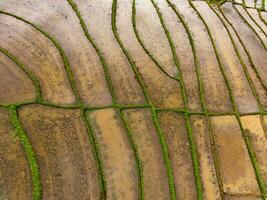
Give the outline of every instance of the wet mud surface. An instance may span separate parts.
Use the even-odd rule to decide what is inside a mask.
[[[267,199],[267,11],[267,4],[260,0],[228,1],[221,4],[211,4],[203,0],[101,0],[97,1],[81,0],[48,1],[26,0],[0,0],[0,200],[78,200],[138,200],[183,200],[250,200]]]

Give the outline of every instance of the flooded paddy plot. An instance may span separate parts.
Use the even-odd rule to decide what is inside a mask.
[[[136,0],[136,28],[142,41],[143,41],[144,45],[152,55],[159,63],[162,67],[170,76],[174,77],[178,77],[178,72],[174,62],[171,49],[163,28],[160,22],[159,18],[155,9],[151,1],[152,0],[146,0],[142,1],[140,0]]]
[[[235,45],[237,54],[239,54],[240,58],[240,62],[243,63],[243,71],[245,74],[247,70],[247,76],[246,78],[251,80],[250,87],[252,91],[253,86],[255,89],[255,98],[259,97],[259,102],[265,111],[267,108],[267,92],[265,88],[263,86],[261,82],[254,69],[254,64],[252,60],[250,60],[250,55],[244,47],[244,43],[239,38],[238,32],[234,29],[232,27],[224,17],[222,13],[219,10],[215,9],[215,11],[220,17],[224,23],[226,28],[227,28],[233,40],[233,45]]]
[[[265,35],[267,34],[267,27],[264,23],[260,18],[258,11],[255,9],[247,9],[247,11],[250,15],[253,20],[260,26]]]
[[[262,198],[261,197],[251,196],[243,196],[239,195],[241,196],[235,195],[237,196],[233,195],[226,195],[225,198],[225,200],[261,200]]]
[[[237,10],[240,16],[246,23],[252,27],[251,29],[257,33],[260,38],[263,42],[264,46],[265,44],[265,49],[267,44],[267,40],[266,36],[267,36],[265,32],[261,30],[261,27],[257,26],[257,25],[256,21],[252,20],[254,19],[250,17],[249,12],[245,12],[247,11],[246,9],[239,5],[235,6],[235,7]]]
[[[249,7],[253,8],[255,4],[255,1],[253,0],[244,0],[246,6]],[[242,1],[241,3],[243,3]]]
[[[267,22],[267,12],[261,12],[261,15],[264,21]]]
[[[241,121],[243,125],[245,132],[251,140],[254,149],[256,154],[257,159],[261,172],[263,178],[265,183],[267,183],[267,162],[266,158],[267,150],[267,140],[266,136],[264,132],[264,128],[261,120],[259,115],[252,115],[250,116],[245,116],[241,117]]]

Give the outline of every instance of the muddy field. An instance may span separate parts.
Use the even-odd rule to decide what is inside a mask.
[[[180,0],[8,0],[0,0],[0,200],[138,200],[267,200],[267,0],[232,0],[226,1]]]

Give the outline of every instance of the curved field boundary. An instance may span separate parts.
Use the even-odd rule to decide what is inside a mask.
[[[20,68],[32,82],[35,88],[36,95],[35,100],[35,101],[40,102],[42,97],[42,93],[39,81],[38,80],[33,73],[27,70],[27,66],[26,66],[23,64],[15,57],[8,51],[5,49],[1,47],[0,48],[0,52],[2,52],[4,54],[18,66],[18,68]]]
[[[74,1],[72,0],[67,0],[69,4],[75,13],[77,17],[79,20],[81,26],[85,35],[85,36],[92,45],[94,48],[99,57],[100,60],[103,67],[105,76],[109,89],[111,95],[113,100],[113,104],[116,104],[116,100],[117,100],[114,88],[112,83],[111,78],[109,74],[108,66],[106,61],[100,50],[93,40],[93,39],[89,33],[89,32],[78,8]]]
[[[267,0],[262,0],[261,3],[261,7],[259,8],[256,7],[256,0],[255,1],[254,7],[247,7],[244,2],[243,0],[242,1],[242,3],[239,3],[232,1],[227,0],[229,1],[224,1],[222,4],[226,2],[231,2],[237,5],[239,5],[243,6],[244,9],[256,9],[258,13],[259,17],[265,25],[267,25],[267,21],[262,17],[261,12],[265,12],[267,11],[264,5],[265,5],[265,1]]]
[[[256,35],[260,41],[266,51],[267,51],[267,48],[263,41],[259,35],[253,28],[249,23],[242,15],[236,7],[234,3],[232,3],[234,8],[240,17],[249,27]],[[246,12],[246,9],[245,10]]]
[[[8,109],[10,115],[11,123],[13,127],[15,130],[16,135],[19,139],[22,145],[27,156],[31,172],[33,187],[33,197],[32,195],[33,200],[40,200],[42,196],[42,190],[41,185],[40,174],[37,161],[35,157],[36,157],[28,138],[21,125],[18,117],[17,108],[16,106],[9,106]]]
[[[267,35],[260,25],[258,24],[247,10],[245,6],[244,8],[244,4],[242,6],[245,11],[249,17],[256,25],[262,32],[267,38]],[[244,0],[242,1],[244,2]]]
[[[246,54],[252,67],[256,74],[256,75],[264,89],[267,91],[267,88],[264,83],[255,65],[252,60],[251,56],[245,45],[243,41],[240,37],[237,31],[232,24],[227,18],[219,6],[219,9],[224,18],[231,27],[235,33],[240,43],[245,51]]]
[[[134,6],[132,11],[133,15],[132,19],[133,29],[136,37],[140,45],[146,53],[158,68],[167,76],[172,79],[173,79],[177,81],[179,81],[179,78],[177,77],[173,77],[168,74],[163,68],[153,55],[146,47],[142,39],[141,38],[139,33],[137,29],[136,16],[135,18],[136,14],[136,10]]]
[[[172,199],[176,199],[176,194],[171,165],[165,140],[163,133],[158,121],[157,112],[164,111],[172,111],[182,113],[185,117],[193,164],[197,190],[198,194],[198,199],[203,199],[203,191],[199,170],[199,164],[196,145],[193,139],[192,130],[190,122],[190,115],[204,115],[207,117],[213,158],[215,164],[217,177],[219,182],[221,196],[223,195],[216,154],[209,116],[213,116],[234,115],[237,119],[244,138],[257,179],[263,197],[267,197],[266,188],[262,179],[254,151],[250,140],[244,131],[240,120],[240,116],[247,115],[258,115],[262,116],[267,114],[262,107],[256,90],[249,74],[229,30],[226,26],[222,19],[208,3],[210,7],[220,19],[226,29],[237,54],[238,58],[242,65],[244,72],[260,108],[260,112],[240,114],[237,107],[233,96],[233,92],[226,76],[223,65],[211,33],[208,26],[193,4],[191,0],[189,0],[190,6],[195,10],[199,17],[203,22],[207,30],[222,73],[227,86],[234,112],[228,113],[212,113],[207,110],[206,105],[202,79],[200,75],[197,55],[193,38],[189,27],[183,19],[183,17],[172,3],[168,0],[166,0],[182,23],[185,29],[189,39],[193,53],[201,100],[202,112],[189,112],[187,105],[187,96],[183,79],[172,38],[166,26],[160,10],[154,0],[151,1],[158,15],[160,22],[168,40],[178,72],[178,77],[172,77],[164,71],[152,54],[147,50],[140,37],[136,27],[135,12],[135,0],[132,1],[132,21],[134,32],[139,43],[147,54],[152,60],[161,70],[166,75],[170,78],[175,79],[181,86],[185,109],[161,109],[154,107],[151,101],[145,84],[131,56],[123,44],[117,31],[116,24],[117,0],[113,0],[111,21],[113,33],[118,43],[128,60],[147,101],[145,104],[124,106],[116,103],[116,96],[109,73],[108,66],[103,56],[93,40],[76,5],[73,0],[67,0],[78,18],[86,37],[95,49],[100,59],[112,98],[112,105],[93,107],[83,105],[77,89],[69,61],[59,42],[53,37],[39,27],[24,19],[13,14],[2,11],[0,13],[11,16],[28,24],[40,32],[49,39],[50,39],[59,51],[63,61],[68,78],[77,101],[75,105],[59,105],[42,100],[41,89],[38,79],[30,72],[26,70],[26,66],[20,63],[20,61],[4,49],[0,48],[0,51],[9,57],[32,80],[36,90],[36,100],[34,101],[11,104],[0,104],[0,106],[9,110],[11,122],[24,148],[27,155],[32,175],[33,187],[33,200],[41,199],[42,191],[38,166],[35,155],[27,137],[20,124],[17,111],[20,107],[36,103],[41,105],[45,105],[57,108],[72,109],[80,109],[81,116],[85,124],[94,152],[98,167],[100,178],[100,185],[103,198],[106,198],[106,183],[104,169],[99,151],[99,147],[91,125],[89,119],[86,118],[85,113],[88,110],[94,110],[108,108],[115,108],[119,110],[120,118],[124,125],[135,156],[135,160],[138,173],[138,181],[140,193],[140,199],[144,199],[144,188],[142,167],[142,163],[132,136],[132,132],[122,112],[123,109],[132,108],[150,108],[154,125],[156,128],[162,151],[166,170],[168,175],[170,195]],[[249,54],[235,29],[232,27],[240,42],[244,48],[250,62],[255,70]],[[218,7],[226,21],[231,25],[227,19],[223,14],[219,5]],[[259,15],[261,11],[258,9]]]
[[[212,35],[207,24],[192,2],[193,1],[189,0],[190,5],[197,13],[199,17],[203,22],[207,30],[209,36],[211,40],[213,48],[217,58],[220,68],[224,78],[225,82],[227,86],[232,105],[238,122],[244,139],[246,144],[249,155],[253,166],[258,183],[260,190],[264,198],[265,198],[267,194],[266,195],[265,185],[262,177],[260,171],[256,157],[256,156],[249,138],[248,137],[244,131],[243,126],[241,122],[240,115],[236,104],[233,96],[233,92],[227,77],[225,73],[223,65],[216,46]]]
[[[112,25],[112,29],[115,37],[123,52],[127,58],[130,64],[141,87],[145,97],[150,106],[151,113],[153,122],[156,128],[159,139],[161,146],[165,165],[168,177],[169,182],[170,198],[172,199],[176,199],[176,194],[172,171],[168,153],[168,151],[161,127],[160,127],[155,108],[152,103],[149,96],[145,83],[144,83],[138,70],[130,55],[124,46],[117,32],[116,23],[116,22],[117,0],[113,0],[112,7],[112,22],[111,20]],[[136,0],[133,0],[133,6],[135,2],[135,1]]]
[[[122,121],[127,132],[127,135],[133,150],[135,158],[136,166],[138,174],[138,181],[140,193],[140,199],[143,199],[144,194],[143,193],[143,183],[142,164],[139,155],[136,148],[136,145],[133,140],[132,133],[132,132],[124,117],[122,113],[123,108],[119,106],[116,100],[117,100],[114,88],[111,79],[108,69],[108,66],[106,61],[104,57],[101,55],[100,50],[96,45],[93,40],[81,15],[75,2],[71,0],[68,0],[68,2],[77,16],[79,20],[83,30],[86,37],[93,46],[95,49],[99,57],[104,70],[106,80],[112,97],[113,106],[111,107],[118,108],[119,108],[119,114],[120,118]],[[145,105],[140,105],[139,108],[143,108],[148,107]],[[134,105],[132,106],[128,106],[128,108],[132,108],[135,107]],[[106,180],[105,183],[105,194],[106,192],[106,184]],[[104,171],[104,167],[102,166],[102,167]],[[92,131],[92,128],[89,129]]]
[[[222,19],[210,4],[208,4],[209,8],[214,12],[221,22],[227,32],[228,35],[234,48],[237,55],[238,59],[241,64],[245,75],[249,83],[251,89],[255,98],[260,109],[260,112],[263,112],[264,110],[264,109],[261,103],[257,92],[249,74],[246,65],[245,66],[244,62],[237,47],[231,34],[225,23]],[[219,6],[217,6],[218,10],[220,9]]]
[[[188,111],[188,99],[183,78],[183,75],[180,68],[180,64],[176,53],[176,49],[169,31],[168,30],[166,26],[163,18],[159,8],[156,3],[152,0],[151,1],[158,15],[161,24],[169,43],[172,53],[174,62],[177,68],[180,85],[182,92],[183,99],[185,107],[185,110]],[[194,140],[191,126],[190,122],[189,115],[186,111],[184,117],[185,117],[188,136],[193,164],[195,178],[198,196],[199,199],[203,199],[203,195],[201,179],[199,171],[199,162],[197,154],[198,154],[196,145]]]
[[[262,80],[262,78],[261,78],[259,73],[255,65],[252,60],[251,56],[249,52],[245,46],[244,43],[240,37],[238,33],[234,27],[229,21],[220,8],[220,11],[230,26],[231,26],[235,33],[238,38],[239,41],[243,47],[248,57],[250,63],[257,76],[261,83],[264,89],[267,91],[267,88]]]
[[[28,24],[37,30],[49,39],[55,46],[59,51],[63,61],[67,75],[73,91],[75,95],[77,103],[77,105],[66,107],[64,108],[80,108],[81,114],[81,116],[87,128],[87,132],[89,136],[91,145],[92,145],[99,170],[101,190],[104,197],[106,192],[105,179],[103,171],[102,163],[99,155],[98,148],[94,135],[88,121],[86,120],[85,115],[86,108],[82,105],[81,99],[79,95],[77,90],[75,81],[73,77],[73,73],[72,73],[68,59],[61,46],[57,40],[55,39],[46,32],[32,23],[15,15],[6,12],[0,11],[1,14],[5,14],[11,16]],[[38,103],[51,106],[52,107],[62,107],[59,105],[53,104],[39,100],[40,101],[32,102],[27,102],[16,105],[12,105],[11,106],[20,107],[23,105],[28,105],[34,103]],[[11,105],[2,105],[2,106],[6,107]],[[13,57],[15,61],[17,59]],[[40,195],[41,197],[41,192]]]
[[[263,118],[264,109],[260,101],[259,96],[252,81],[247,69],[246,65],[245,65],[243,60],[234,41],[232,36],[224,21],[223,20],[214,9],[210,4],[208,4],[209,6],[217,16],[220,20],[225,28],[229,36],[234,47],[239,60],[243,68],[243,70],[250,85],[252,91],[256,99],[258,105],[262,114],[258,115],[260,116],[260,120],[263,122],[264,119]],[[227,19],[224,16],[219,6],[217,6],[217,8],[222,15],[226,21],[227,23]]]
[[[77,90],[73,76],[73,74],[70,67],[69,61],[64,51],[59,42],[49,34],[43,30],[39,27],[32,23],[20,17],[10,13],[5,12],[0,10],[0,13],[3,14],[10,16],[22,21],[27,24],[34,28],[50,40],[58,50],[62,59],[65,69],[67,73],[68,79],[70,83],[72,89],[76,98],[76,102],[80,102],[80,98],[78,94],[78,90]]]
[[[222,19],[210,4],[209,6],[217,16],[220,20],[225,28],[230,38],[240,62],[242,65],[244,72],[252,90],[254,95],[256,99],[261,112],[264,110],[262,105],[260,102],[257,92],[249,74],[243,61],[238,50],[234,41],[229,30],[226,25]],[[258,180],[258,183],[260,187],[260,189],[263,195],[263,197],[266,197],[265,187],[266,187],[264,182],[262,178],[259,174],[257,178],[258,179],[262,179],[262,180]],[[257,170],[259,170],[257,165],[256,161],[252,161],[254,162],[252,163],[255,171],[257,176]],[[263,114],[260,115],[260,120],[263,121]],[[252,155],[254,156],[251,156],[251,159],[256,159],[256,155]],[[252,145],[250,141],[249,142],[248,145],[251,145],[251,149],[252,149]],[[241,131],[244,132],[244,131],[241,125]],[[217,8],[221,11],[218,5]],[[255,158],[252,157],[255,156]],[[247,139],[249,140],[249,138]],[[262,187],[264,188],[261,188]]]
[[[211,150],[214,164],[216,172],[216,179],[217,177],[220,192],[220,196],[223,196],[222,182],[218,166],[217,153],[216,155],[214,136],[211,130],[211,122],[209,116],[209,112],[206,105],[205,95],[202,78],[200,74],[200,68],[198,58],[196,51],[195,43],[193,39],[193,37],[190,31],[190,28],[184,20],[182,15],[180,14],[178,9],[176,7],[170,0],[166,0],[168,4],[172,9],[173,10],[185,29],[189,39],[193,54],[194,59],[194,63],[196,71],[196,73],[198,81],[200,96],[201,104],[204,114],[206,117],[208,123],[208,127],[209,137],[211,144]]]
[[[143,167],[141,159],[139,154],[137,150],[137,146],[135,142],[134,143],[133,135],[132,131],[122,111],[123,111],[123,109],[119,109],[119,112],[120,118],[122,121],[127,131],[128,137],[131,143],[135,156],[135,161],[137,166],[138,178],[139,192],[139,196],[140,200],[143,200],[144,198],[144,184],[143,171]]]

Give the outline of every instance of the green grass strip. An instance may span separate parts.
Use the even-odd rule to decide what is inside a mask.
[[[258,15],[262,22],[267,26],[267,21],[263,18],[261,12],[263,12],[259,9],[257,9]]]
[[[34,28],[41,33],[51,41],[55,46],[58,50],[62,59],[70,84],[76,98],[77,103],[80,103],[81,101],[80,96],[79,98],[78,92],[74,79],[72,71],[70,66],[69,61],[63,49],[60,44],[56,39],[39,27],[32,23],[16,15],[6,12],[0,10],[0,13],[3,14],[13,17],[29,25]]]
[[[263,88],[267,91],[267,88],[264,83],[255,65],[252,60],[251,56],[244,43],[240,37],[238,33],[231,22],[229,21],[220,7],[219,8],[220,12],[226,21],[231,27],[237,37],[245,52],[251,65],[251,66],[260,82]]]
[[[40,200],[42,195],[41,183],[40,179],[40,175],[37,161],[35,157],[36,157],[34,153],[33,149],[27,136],[26,135],[26,134],[21,126],[20,122],[18,118],[17,108],[14,106],[9,106],[8,109],[10,115],[11,123],[13,127],[15,130],[16,135],[19,139],[22,145],[27,156],[28,162],[30,166],[31,174],[32,178],[33,190],[33,195],[32,199],[35,200]]]
[[[170,78],[175,80],[177,81],[180,80],[176,77],[173,77],[167,73],[161,65],[156,59],[153,55],[146,47],[142,39],[141,38],[137,28],[136,17],[132,18],[133,29],[138,42],[139,42],[140,45],[146,53],[154,63],[164,74]],[[134,13],[134,17],[136,15],[135,11]]]
[[[120,118],[124,124],[125,128],[126,128],[127,132],[132,148],[134,152],[136,165],[137,165],[138,178],[139,192],[139,199],[142,200],[144,199],[144,184],[143,167],[142,162],[140,156],[138,152],[137,146],[135,142],[133,137],[133,133],[128,123],[123,114],[123,110],[121,108],[119,111]]]
[[[259,35],[253,28],[249,22],[244,18],[246,17],[243,17],[243,16],[236,7],[234,3],[232,3],[235,10],[243,21],[244,21],[244,23],[248,25],[248,26],[256,35],[260,41],[266,51],[267,51],[267,48],[262,39]],[[243,6],[242,4],[243,9],[247,10],[243,7]]]
[[[106,199],[106,194],[107,192],[106,187],[107,189],[107,184],[106,179],[104,173],[104,168],[103,163],[101,159],[98,142],[97,143],[96,137],[91,124],[90,121],[89,117],[86,117],[86,113],[85,109],[81,108],[80,107],[81,118],[82,118],[87,130],[88,135],[92,148],[93,146],[94,155],[96,160],[99,173],[100,177],[100,183],[101,199]]]
[[[0,13],[8,15],[16,18],[17,19],[22,21],[30,25],[40,32],[49,39],[53,43],[60,53],[60,54],[62,58],[67,75],[69,81],[73,92],[76,98],[77,104],[78,105],[64,106],[44,101],[37,103],[44,105],[57,108],[73,109],[80,108],[81,116],[87,128],[87,132],[89,136],[90,141],[93,148],[99,171],[100,179],[100,187],[103,198],[105,197],[106,193],[106,187],[104,174],[102,164],[95,139],[94,138],[91,130],[87,120],[86,121],[85,113],[86,107],[82,104],[76,84],[73,75],[73,73],[70,66],[68,58],[65,53],[59,42],[39,27],[32,23],[18,16],[6,12],[0,11]],[[30,102],[29,104],[33,103],[34,102]],[[24,105],[28,105],[27,103]]]
[[[262,32],[267,38],[267,35],[263,29],[262,28],[251,15],[248,11],[246,7],[244,6],[242,6],[245,11],[249,17],[255,24]],[[243,1],[244,3],[244,0]]]
[[[85,35],[85,36],[92,45],[98,55],[99,58],[103,68],[105,77],[111,96],[112,96],[113,104],[116,104],[117,100],[116,94],[114,88],[111,78],[109,74],[109,71],[107,63],[105,59],[102,55],[102,53],[98,47],[95,43],[89,32],[85,23],[79,10],[77,6],[73,0],[67,0],[69,4],[72,8],[79,20],[81,26]]]
[[[249,83],[253,93],[256,99],[258,105],[262,113],[263,109],[263,108],[261,104],[257,93],[250,76],[242,59],[237,48],[229,30],[228,29],[226,25],[222,19],[214,9],[213,7],[209,5],[209,6],[217,16],[220,20],[224,26],[228,34],[235,49],[237,55],[242,66],[247,79]],[[250,158],[256,161],[252,161],[254,162],[257,162],[256,159],[256,156],[252,148],[252,145],[247,135],[246,135],[245,139],[249,141],[245,142],[250,145],[248,145],[249,151],[251,151],[252,152],[250,156],[252,157]],[[263,194],[263,196],[266,196],[266,192],[265,183],[261,183],[263,182],[263,178],[261,181],[261,176],[259,173],[257,176],[258,180],[259,178],[258,182],[260,187],[264,187],[260,189]],[[252,164],[256,166],[255,167],[253,166],[256,173],[259,172],[260,172],[260,170],[257,164],[253,163]],[[243,130],[242,124],[241,121],[239,122],[242,130]],[[220,9],[219,6],[218,9]],[[262,116],[261,114],[260,116]],[[245,135],[245,132],[244,133]]]
[[[265,1],[267,0],[262,0],[262,9],[261,7],[262,11],[265,11]]]
[[[39,81],[38,80],[32,72],[27,70],[28,67],[23,64],[14,56],[8,51],[5,49],[1,47],[0,48],[0,52],[2,52],[4,54],[18,66],[26,75],[32,82],[35,88],[36,97],[36,101],[40,102],[42,97],[42,93]]]
[[[203,81],[200,74],[200,69],[198,60],[197,56],[196,49],[194,42],[193,37],[190,31],[189,27],[176,7],[173,3],[168,0],[165,0],[172,9],[178,18],[180,22],[181,22],[188,36],[189,41],[191,46],[192,51],[194,60],[194,65],[196,70],[196,74],[198,82],[199,90],[200,94],[200,98],[202,109],[205,113],[207,111],[206,102],[205,104],[204,86]]]
[[[224,70],[224,68],[220,57],[215,43],[210,30],[207,24],[202,16],[191,1],[192,0],[189,0],[190,6],[194,9],[205,26],[211,41],[218,63],[223,76],[227,87],[232,105],[235,112],[236,117],[242,133],[242,135],[245,141],[246,145],[255,173],[260,190],[264,198],[265,197],[266,197],[265,185],[264,184],[262,176],[261,176],[257,161],[256,156],[251,143],[249,139],[244,131],[241,121],[239,112],[236,104],[234,99],[233,92],[228,79]]]
[[[223,200],[223,189],[221,177],[219,169],[219,167],[216,150],[215,147],[215,143],[214,136],[211,130],[211,122],[209,116],[209,112],[207,107],[206,104],[204,89],[203,81],[200,72],[200,68],[198,59],[196,51],[195,43],[189,27],[186,22],[185,22],[183,17],[178,10],[174,4],[168,0],[165,0],[172,9],[182,24],[187,33],[190,44],[192,49],[194,60],[194,65],[196,70],[196,74],[198,82],[199,88],[200,98],[202,109],[204,113],[201,113],[202,115],[204,114],[206,117],[208,123],[209,137],[211,145],[211,150],[215,168],[216,172],[216,179],[217,177],[220,192],[220,196],[221,196]]]
[[[46,106],[54,108],[69,109],[77,109],[81,108],[85,110],[86,111],[92,111],[110,108],[119,109],[127,109],[148,108],[152,108],[149,104],[123,105],[118,105],[120,104],[115,105],[111,104],[112,105],[96,106],[90,106],[70,105],[65,105],[55,104],[48,102],[43,102],[30,101],[26,102],[19,103],[5,104],[0,104],[0,107],[5,108],[7,108],[11,106],[14,106],[18,108],[29,105],[33,105],[33,104]],[[215,116],[234,115],[234,112],[217,112],[219,113],[211,112],[204,112],[186,111],[185,109],[167,108],[160,108],[152,107],[154,108],[156,112],[161,111],[167,111],[172,112],[183,113],[187,112],[190,115],[202,115]],[[256,112],[240,113],[240,116],[253,115],[267,115],[267,111],[263,111],[261,112]]]
[[[174,62],[177,68],[179,76],[180,81],[180,85],[182,92],[183,99],[185,107],[185,110],[188,111],[188,98],[186,92],[185,83],[184,85],[182,70],[181,70],[179,61],[176,52],[176,48],[173,41],[170,33],[165,23],[161,12],[154,0],[151,0],[152,3],[158,15],[161,24],[169,43],[172,53]],[[190,119],[187,111],[184,116],[185,116],[186,124],[188,135],[189,142],[193,164],[195,178],[197,190],[198,198],[199,200],[203,199],[203,192],[202,183],[199,171],[199,164],[197,148],[194,139],[190,122]]]
[[[152,103],[148,94],[146,85],[145,84],[142,79],[141,75],[138,70],[132,58],[124,46],[118,34],[116,24],[117,1],[118,0],[113,0],[112,7],[112,21],[111,21],[113,33],[117,41],[123,52],[127,58],[135,74],[136,78],[142,89],[144,95],[151,108],[151,113],[153,122],[156,128],[162,150],[165,167],[167,172],[169,185],[170,199],[176,199],[176,194],[173,175],[171,165],[169,158],[168,148],[167,147],[163,133],[159,124],[157,116],[156,111]],[[135,4],[135,0],[133,0],[133,7]],[[134,17],[133,14],[132,17]]]
[[[259,107],[261,112],[264,110],[259,98],[258,94],[256,90],[252,80],[249,74],[246,66],[241,56],[239,51],[231,34],[228,28],[223,20],[220,16],[209,3],[208,5],[209,7],[218,18],[220,20],[224,27],[228,35],[235,50],[235,52],[241,65],[247,80],[249,84],[253,94],[257,102],[258,106]],[[220,9],[219,6],[217,6],[218,10]]]
[[[246,142],[249,153],[253,166],[256,176],[260,190],[264,198],[266,198],[267,196],[266,182],[265,184],[264,181],[260,173],[260,169],[257,162],[256,156],[253,150],[253,148],[251,142],[249,138],[243,130],[243,127],[241,122],[239,119],[239,123]],[[224,17],[226,20],[226,18],[220,8],[220,11]],[[263,115],[263,111],[261,112],[261,116]],[[261,106],[261,110],[263,110],[263,109]]]

